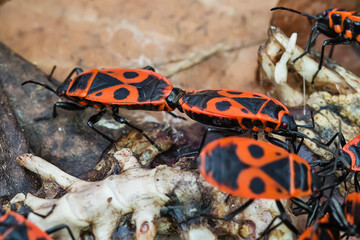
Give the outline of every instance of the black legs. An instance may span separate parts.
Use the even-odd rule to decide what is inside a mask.
[[[75,240],[75,238],[70,228],[68,228],[70,227],[64,224],[59,224],[61,225],[58,225],[49,229],[46,230],[47,235],[48,234],[51,234],[60,230],[65,229],[67,230],[69,234],[71,239],[74,240]]]
[[[260,239],[264,237],[266,238],[271,232],[272,231],[278,227],[279,225],[284,224],[296,235],[300,234],[299,233],[299,232],[295,226],[289,221],[285,210],[282,204],[278,199],[276,203],[280,213],[278,216],[274,217],[270,223],[262,233],[259,237],[258,239]],[[254,202],[254,199],[250,199],[238,208],[225,216],[226,217],[220,218],[216,217],[207,215],[208,214],[202,214],[203,217],[206,217],[211,219],[218,220],[228,221],[235,217],[238,214],[245,210],[248,206]],[[274,225],[274,222],[277,220],[275,219],[278,219],[282,220],[278,223]]]
[[[144,131],[133,125],[129,123],[126,119],[122,117],[117,114],[118,110],[119,109],[115,108],[113,110],[113,114],[112,116],[114,120],[122,124],[125,124],[130,127],[134,129],[144,136],[145,138],[161,152],[162,151],[161,147],[154,142]],[[95,128],[95,124],[101,119],[106,112],[106,108],[103,108],[96,114],[90,117],[87,123],[89,127],[112,143],[114,143],[114,140],[99,130]],[[87,107],[77,105],[77,104],[69,102],[57,102],[53,107],[53,117],[54,119],[57,115],[57,108],[60,108],[65,110],[74,111],[78,111],[83,110]],[[74,71],[76,70],[75,68]]]
[[[161,152],[162,151],[161,147],[154,142],[144,131],[135,126],[131,124],[124,118],[118,115],[117,114],[117,109],[115,109],[114,111],[113,109],[113,114],[112,116],[114,120],[120,123],[125,124],[130,127],[137,131],[141,134],[153,145]]]
[[[317,70],[313,76],[312,83],[314,83],[314,79],[315,79],[319,71],[320,71],[323,64],[324,52],[326,44],[327,45],[332,45],[332,46],[340,44],[349,44],[350,42],[349,40],[345,40],[341,38],[337,39],[328,39],[323,42],[322,47],[319,63],[318,69]]]
[[[47,234],[51,234],[58,231],[62,229],[66,229],[68,231],[69,235],[72,240],[75,240],[75,238],[70,228],[65,224],[59,224],[61,225],[57,225],[45,231]],[[47,214],[43,215],[35,212],[31,210],[30,211],[30,212],[42,218],[46,218],[51,214],[52,214],[56,206],[56,204],[54,204],[50,211]]]
[[[105,108],[101,110],[101,111],[94,115],[90,117],[87,123],[90,128],[94,130],[94,131],[102,136],[108,140],[109,142],[114,143],[115,141],[111,138],[105,134],[100,131],[101,130],[96,129],[94,125],[101,119],[106,112],[106,108]]]
[[[53,118],[57,117],[57,110],[55,109],[59,108],[70,111],[78,111],[85,110],[86,107],[77,105],[77,104],[69,102],[58,102],[54,104],[53,109]]]
[[[280,214],[274,218],[272,220],[270,223],[258,239],[260,239],[269,235],[271,232],[272,231],[282,224],[285,224],[287,228],[291,230],[295,235],[298,235],[299,233],[295,226],[289,221],[286,215],[285,209],[284,208],[280,201],[279,202],[277,199],[276,204],[279,210]],[[273,226],[274,223],[276,219],[280,219],[281,221]]]
[[[233,136],[240,135],[244,133],[244,131],[240,131],[229,129],[223,129],[211,128],[207,128],[204,133],[199,147],[198,149],[193,151],[181,154],[178,157],[177,155],[176,163],[180,158],[194,155],[197,157],[200,153],[204,146],[209,132],[214,133],[219,133],[223,135],[221,136]]]
[[[126,119],[122,117],[117,114],[118,109],[113,109],[113,113],[112,116],[115,121],[122,124],[125,124],[130,127],[134,129],[144,136],[149,142],[157,148],[160,152],[162,151],[161,147],[154,142],[144,131],[137,127],[129,123]],[[102,132],[97,129],[96,129],[94,125],[102,118],[106,111],[106,108],[103,108],[100,112],[90,117],[88,121],[88,126],[96,132],[105,138],[112,143],[116,142],[111,138]]]

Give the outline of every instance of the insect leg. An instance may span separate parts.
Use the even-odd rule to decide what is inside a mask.
[[[280,201],[279,202],[277,199],[276,204],[279,210],[280,214],[273,219],[268,226],[261,235],[258,239],[260,239],[268,234],[279,226],[283,223],[287,226],[287,228],[291,230],[295,235],[298,235],[299,233],[295,226],[287,219],[286,213],[284,208]],[[281,222],[272,227],[272,225],[278,217],[279,218],[281,219]]]
[[[68,232],[72,240],[75,240],[75,238],[70,228],[68,228],[70,227],[64,224],[59,224],[61,225],[58,225],[49,229],[46,230],[46,233],[50,235],[51,234],[58,231],[63,229],[67,229]]]
[[[301,200],[297,198],[292,198],[290,199],[292,204],[295,204],[299,207],[295,208],[292,207],[295,212],[296,210],[296,213],[293,214],[297,215],[295,216],[303,214],[303,212],[297,212],[298,209],[299,208],[306,211],[308,213],[312,211],[312,209],[305,203]]]
[[[59,83],[53,80],[52,77],[54,72],[56,68],[56,65],[54,65],[47,79],[48,79],[48,81],[57,86],[59,86]],[[73,74],[75,71],[78,74],[82,73],[84,71],[80,68],[74,68],[69,74],[64,81],[65,81],[70,78]]]
[[[328,58],[331,59],[333,54],[335,45],[332,45],[329,53]]]
[[[116,114],[116,110],[113,110],[113,114],[112,116],[114,120],[120,123],[125,124],[130,127],[134,129],[144,136],[152,145],[154,145],[161,153],[162,151],[161,147],[156,144],[144,131],[135,126],[131,124],[124,118]]]
[[[184,157],[194,155],[198,156],[204,146],[209,132],[217,133],[221,133],[225,135],[230,135],[230,136],[243,134],[244,132],[245,131],[240,131],[228,129],[221,129],[211,128],[207,128],[204,134],[199,147],[198,149],[194,151],[181,154],[177,157],[176,162],[181,158]]]
[[[86,107],[77,105],[78,104],[67,102],[58,102],[54,104],[53,109],[53,118],[56,118],[57,114],[57,110],[55,109],[59,108],[70,111],[78,111],[85,110]]]
[[[224,217],[222,219],[226,221],[230,220],[236,216],[238,214],[247,208],[254,200],[252,199],[250,199],[237,209],[228,214]]]
[[[307,44],[306,49],[305,47],[305,52],[293,60],[293,64],[294,63],[301,58],[310,52],[310,49],[312,45],[314,45],[316,39],[320,32],[318,30],[319,25],[315,23],[311,30]],[[314,31],[315,33],[314,37],[313,38]]]
[[[97,129],[96,129],[94,125],[101,119],[106,112],[106,108],[102,108],[101,111],[94,115],[90,117],[87,123],[89,127],[102,136],[112,143],[116,142],[111,138],[102,132]]]
[[[48,76],[47,80],[51,83],[58,87],[60,84],[54,80],[53,79],[52,77],[54,72],[56,68],[56,65],[54,65],[49,75]]]
[[[349,40],[341,38],[338,38],[334,39],[328,39],[323,42],[322,47],[319,63],[318,69],[317,70],[313,76],[312,83],[313,84],[315,79],[322,67],[323,63],[324,54],[325,46],[328,45],[348,44],[351,43]]]
[[[185,117],[179,116],[175,114],[172,112],[165,112],[171,115],[172,117],[177,118],[184,120],[187,120]]]
[[[77,104],[72,103],[68,102],[58,102],[53,105],[53,112],[51,117],[42,117],[36,118],[33,120],[38,121],[48,120],[52,118],[56,118],[57,116],[57,108],[61,108],[65,110],[72,111],[76,111],[85,110],[86,107],[77,105]]]
[[[72,240],[76,240],[75,239],[70,229],[67,225],[63,224],[61,224],[44,231],[48,234],[50,234],[60,230],[66,228],[69,233],[70,236]],[[37,213],[31,209],[30,208],[24,216],[27,218],[28,213],[30,212],[42,218],[46,218],[47,217],[51,214],[52,214],[56,206],[56,204],[54,204],[48,213],[45,214],[45,215]]]
[[[346,219],[345,215],[342,208],[338,202],[335,198],[331,198],[330,201],[331,201],[330,205],[332,218],[333,217],[340,225],[340,226],[348,229],[349,228],[349,224]]]
[[[311,125],[297,125],[297,127],[299,127],[311,129],[315,128],[315,123],[313,114],[313,110],[314,109],[310,108],[310,114],[312,121]],[[296,134],[296,131],[292,131],[295,132]]]
[[[265,138],[271,143],[275,145],[285,149],[290,152],[289,146],[284,142],[276,138],[269,136],[269,135],[266,131],[265,133]]]
[[[76,74],[79,74],[83,72],[84,71],[80,68],[74,68],[65,79],[64,81],[65,81],[70,78],[71,78],[71,77],[76,71]]]

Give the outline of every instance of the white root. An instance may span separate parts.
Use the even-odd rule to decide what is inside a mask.
[[[285,49],[286,50],[283,54],[280,59],[276,64],[275,66],[274,77],[276,83],[281,85],[285,83],[287,80],[287,76],[288,72],[287,68],[287,64],[290,59],[293,55],[294,50],[296,45],[297,35],[296,33],[293,33],[291,36]]]
[[[318,69],[319,63],[312,59],[308,54],[299,59],[294,64],[293,60],[305,52],[304,50],[298,46],[294,45],[294,34],[289,40],[280,29],[271,26],[269,30],[270,39],[264,46],[260,47],[259,54],[259,62],[264,78],[271,81],[276,86],[275,90],[282,102],[289,106],[301,105],[302,101],[302,88],[296,87],[298,88],[284,87],[283,89],[279,89],[279,87],[287,86],[286,76],[288,75],[288,67],[301,76],[301,78],[308,82],[312,82],[313,76]],[[314,86],[322,86],[332,90],[341,94],[346,94],[360,91],[360,78],[336,64],[332,64],[334,68],[333,71],[325,66],[322,67],[314,81]]]
[[[44,160],[38,157],[31,154],[23,154],[17,158],[17,161],[20,165],[25,167],[31,171],[39,175],[45,180],[53,181],[58,183],[62,188],[67,189],[71,187],[74,183],[85,182],[64,172],[55,166]]]
[[[80,238],[80,230],[90,229],[96,239],[110,239],[120,220],[125,214],[132,213],[132,219],[136,227],[136,239],[153,239],[157,231],[155,223],[160,214],[160,208],[170,201],[168,195],[180,186],[190,188],[191,193],[199,193],[195,174],[164,166],[160,166],[153,169],[142,169],[129,149],[123,149],[113,154],[123,170],[121,174],[111,176],[101,181],[95,182],[88,182],[72,177],[41,158],[28,154],[18,157],[17,161],[26,168],[37,173],[43,178],[54,180],[69,192],[59,199],[42,199],[29,194],[25,196],[21,193],[14,197],[12,203],[22,201],[37,213],[46,214],[56,205],[51,214],[46,219],[30,213],[29,219],[43,229],[47,229],[57,225],[64,224],[68,225],[76,238]],[[64,229],[55,234],[58,239],[69,239],[69,235]]]

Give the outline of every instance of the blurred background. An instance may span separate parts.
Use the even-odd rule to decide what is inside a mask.
[[[174,85],[186,89],[225,88],[244,90],[263,91],[256,83],[257,54],[258,46],[266,41],[268,28],[270,23],[281,27],[288,36],[293,32],[299,32],[298,45],[305,47],[311,25],[306,18],[289,12],[277,12],[272,22],[270,9],[275,6],[286,6],[315,15],[324,9],[336,7],[357,10],[359,6],[358,1],[323,0],[305,1],[273,0],[264,1],[260,0],[189,0],[175,1],[155,0],[151,1],[139,0],[135,1],[115,0],[100,1],[86,0],[73,1],[69,0],[50,1],[46,0],[2,0],[0,10],[0,41],[48,74],[54,65],[58,65],[54,77],[61,82],[74,67],[80,67],[84,69],[97,68],[140,68],[150,64],[160,73],[170,78]],[[357,54],[351,47],[341,46],[336,48],[334,59],[356,73],[360,67],[360,61],[353,61]],[[325,37],[321,36],[317,42],[319,46]]]
[[[58,65],[54,77],[61,82],[74,67],[80,67],[84,69],[97,68],[140,68],[150,64],[160,73],[168,76],[174,85],[186,89],[223,88],[262,91],[254,82],[257,66],[257,51],[260,44],[266,41],[271,12],[270,8],[276,6],[277,0],[256,0],[250,1],[228,0],[190,0],[174,1],[154,0],[150,1],[140,0],[134,1],[118,0],[98,1],[80,0],[76,1],[66,0],[51,1],[47,0],[12,0],[4,3],[0,9],[0,41],[48,74],[53,66]]]

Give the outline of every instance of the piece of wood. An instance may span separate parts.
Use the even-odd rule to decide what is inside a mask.
[[[51,116],[53,104],[60,98],[41,86],[30,84],[21,87],[21,83],[27,80],[32,80],[49,84],[46,75],[30,63],[7,48],[4,44],[0,43],[0,122],[0,198],[7,198],[18,192],[35,191],[40,184],[24,176],[24,172],[17,164],[15,160],[18,155],[30,151],[45,158],[67,172],[75,176],[85,177],[87,173],[97,162],[102,152],[110,143],[94,133],[86,124],[88,118],[98,110],[88,109],[83,112],[69,112],[60,110],[57,118],[37,122],[33,119],[44,116]],[[109,131],[110,135],[122,136],[119,131]]]

